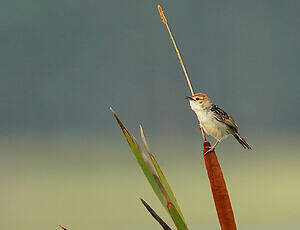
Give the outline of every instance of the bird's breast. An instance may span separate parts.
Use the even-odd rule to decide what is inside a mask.
[[[219,140],[220,140],[229,133],[227,131],[227,126],[221,122],[217,121],[214,117],[211,111],[197,111],[197,116],[200,123],[206,133],[214,137]]]

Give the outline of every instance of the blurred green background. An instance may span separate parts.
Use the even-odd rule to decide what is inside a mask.
[[[160,229],[138,200],[141,196],[170,223],[168,218],[137,165],[108,108],[111,104],[132,133],[138,137],[138,124],[142,123],[150,145],[176,194],[190,229],[220,229],[201,155],[201,141],[196,118],[184,98],[189,94],[188,87],[167,33],[156,11],[156,4],[161,4],[165,10],[171,28],[181,51],[195,91],[205,92],[218,104],[233,116],[239,125],[241,132],[253,147],[254,151],[245,151],[232,137],[218,145],[217,152],[226,179],[239,229],[296,229],[299,225],[300,210],[299,153],[298,144],[300,137],[299,103],[300,67],[298,63],[300,56],[299,1],[262,0],[244,1],[233,0],[225,1],[107,1],[78,0],[24,1],[2,1],[0,12],[0,74],[0,143],[1,147],[0,174],[0,229],[55,229],[58,223],[73,229]]]

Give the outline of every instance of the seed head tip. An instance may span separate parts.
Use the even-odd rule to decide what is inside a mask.
[[[116,113],[115,112],[111,106],[110,105],[109,109],[112,113]]]
[[[165,24],[167,23],[167,20],[160,5],[157,6],[162,22]]]

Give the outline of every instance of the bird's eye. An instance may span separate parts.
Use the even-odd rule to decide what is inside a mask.
[[[196,100],[199,100],[199,98],[196,98]]]

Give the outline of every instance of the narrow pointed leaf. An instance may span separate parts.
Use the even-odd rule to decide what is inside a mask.
[[[157,174],[159,176],[162,186],[163,184],[164,190],[167,194],[171,202],[172,203],[173,203],[175,207],[182,217],[184,220],[184,218],[178,203],[172,190],[168,182],[157,161],[154,156],[151,152],[150,148],[145,137],[143,129],[141,125],[140,126],[140,134],[145,147],[154,166]]]
[[[159,178],[153,173],[155,173],[153,169],[151,169],[149,162],[147,163],[148,159],[146,157],[142,152],[136,141],[135,141],[131,135],[120,120],[117,115],[113,110],[111,107],[110,109],[119,125],[124,134],[125,137],[138,163],[146,177],[153,189],[153,190],[161,202],[164,207],[168,210],[167,205],[166,199],[165,199],[163,194],[159,185]]]
[[[61,225],[61,224],[57,225],[63,230],[67,230],[67,228]]]
[[[188,230],[187,226],[185,222],[175,207],[172,203],[169,203],[168,205],[168,209],[170,214],[172,218],[174,223],[175,223],[177,230]]]
[[[184,219],[181,210],[173,192],[167,180],[158,163],[153,154],[149,153],[150,158],[154,166],[162,184],[167,194],[170,199],[170,200],[177,210],[180,215],[181,215],[182,219]]]
[[[164,230],[171,230],[171,229],[159,216],[151,207],[147,202],[142,199],[140,199],[143,204],[145,207],[156,221],[161,225]]]

